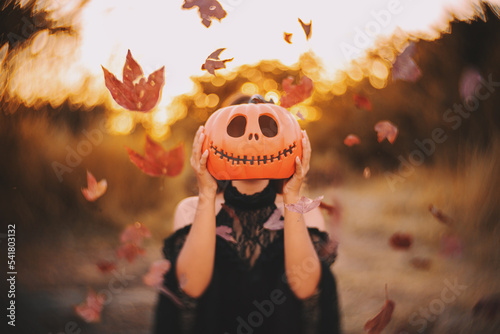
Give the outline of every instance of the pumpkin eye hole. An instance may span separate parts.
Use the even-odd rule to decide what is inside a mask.
[[[277,123],[274,118],[268,115],[261,115],[259,118],[259,125],[263,135],[270,138],[275,137],[278,133],[278,127]]]
[[[247,122],[246,118],[243,116],[239,115],[239,116],[234,117],[230,122],[227,127],[227,134],[232,137],[237,138],[242,136],[245,134]]]

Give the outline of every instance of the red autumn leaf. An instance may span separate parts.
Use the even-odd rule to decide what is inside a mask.
[[[87,188],[82,188],[81,190],[83,194],[87,201],[92,202],[98,199],[99,198],[106,192],[107,188],[107,183],[106,179],[102,179],[101,181],[97,182],[95,178],[92,174],[92,173],[87,170]]]
[[[103,306],[105,300],[104,296],[96,294],[96,293],[93,289],[89,289],[88,294],[87,292],[86,300],[80,304],[74,307],[76,314],[86,322],[89,323],[98,323],[101,319],[101,314]]]
[[[462,73],[459,83],[459,91],[460,95],[463,100],[467,101],[476,95],[476,90],[477,86],[481,84],[482,77],[478,70],[474,68],[466,68]]]
[[[387,292],[387,284],[386,286],[386,300],[380,312],[373,318],[365,323],[364,330],[371,334],[380,334],[390,321],[395,307],[394,301],[388,299]]]
[[[148,286],[158,288],[163,285],[164,275],[170,270],[171,266],[170,260],[163,259],[153,262],[150,267],[148,273],[143,276],[143,282]]]
[[[460,257],[463,251],[463,247],[462,243],[460,239],[456,234],[450,233],[446,233],[441,236],[440,243],[440,254],[447,257],[453,258]]]
[[[284,221],[282,218],[282,214],[280,210],[279,209],[275,209],[274,211],[268,219],[263,225],[264,228],[272,231],[281,230],[284,228]]]
[[[349,134],[344,140],[344,144],[349,147],[360,144],[360,140],[358,136],[353,134]]]
[[[220,21],[225,18],[227,14],[220,3],[216,0],[185,0],[182,9],[190,9],[196,6],[198,7],[200,18],[202,18],[202,24],[209,28],[212,22],[212,19],[216,19]]]
[[[429,210],[434,217],[439,221],[444,224],[448,226],[452,226],[454,224],[454,220],[450,217],[445,214],[439,209],[432,204],[429,205]]]
[[[390,237],[389,242],[390,246],[395,249],[400,250],[405,250],[409,249],[412,244],[413,240],[413,237],[409,234],[396,232]]]
[[[392,74],[393,80],[401,80],[413,82],[417,81],[421,76],[422,74],[420,69],[412,58],[412,57],[415,52],[416,48],[414,43],[410,43],[410,45],[398,56],[393,64]]]
[[[157,104],[160,98],[162,88],[164,84],[164,67],[161,68],[150,74],[146,80],[143,76],[143,72],[141,67],[132,57],[130,50],[128,50],[125,64],[123,70],[123,82],[121,82],[110,72],[106,68],[102,67],[104,73],[105,83],[113,98],[118,104],[128,110],[134,111],[147,112],[151,111]]]
[[[220,69],[226,68],[226,67],[225,63],[233,60],[234,58],[229,59],[221,60],[219,58],[220,53],[226,49],[224,48],[220,48],[215,51],[210,55],[207,58],[204,64],[202,65],[201,69],[203,70],[207,70],[210,74],[215,75],[215,70]]]
[[[154,141],[148,136],[146,136],[145,152],[145,156],[141,156],[130,148],[126,147],[131,161],[146,174],[154,177],[165,176],[171,176],[169,177],[177,176],[183,170],[185,156],[184,147],[182,143],[175,148],[169,151],[165,151],[160,144]]]
[[[292,39],[293,34],[291,33],[284,32],[284,39],[288,44],[292,44],[291,37]]]
[[[431,261],[429,258],[419,257],[414,257],[410,260],[410,264],[414,267],[421,270],[429,270],[431,266]]]
[[[305,33],[307,41],[310,37],[311,36],[311,32],[312,20],[307,24],[305,24],[299,17],[298,20],[302,27]]]
[[[121,243],[125,243],[130,242],[139,245],[141,244],[143,239],[151,237],[151,233],[149,229],[143,224],[139,222],[135,222],[134,224],[130,224],[125,228],[120,237]]]
[[[363,109],[368,111],[372,111],[372,106],[371,102],[368,98],[364,96],[359,94],[353,93],[353,100],[355,104],[355,106],[359,109]]]
[[[313,83],[311,79],[306,76],[303,76],[299,84],[295,85],[292,84],[294,79],[290,77],[283,79],[282,83],[283,89],[286,93],[281,98],[281,106],[285,108],[291,107],[305,100],[311,96],[313,89]]]
[[[473,314],[476,318],[481,316],[485,317],[490,321],[495,319],[495,318],[500,316],[500,293],[497,293],[485,296],[478,301],[473,308]]]
[[[112,261],[108,261],[102,260],[96,263],[97,268],[103,273],[108,273],[114,271],[116,268],[116,263]]]
[[[376,124],[374,128],[377,133],[379,143],[383,141],[386,137],[391,144],[393,144],[398,134],[398,129],[394,124],[389,121],[381,121]]]
[[[127,259],[128,262],[131,263],[135,260],[138,255],[144,255],[146,250],[142,248],[138,245],[134,243],[125,243],[117,249],[117,257],[119,258],[123,258]]]
[[[304,196],[302,196],[297,203],[293,204],[285,204],[285,207],[290,211],[291,211],[303,214],[308,212],[316,208],[321,204],[321,200],[323,199],[323,196],[320,196],[314,199],[310,199]]]

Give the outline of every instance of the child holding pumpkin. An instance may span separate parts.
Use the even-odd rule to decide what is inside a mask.
[[[165,240],[164,255],[172,262],[172,270],[165,275],[165,285],[182,299],[182,307],[161,294],[156,311],[155,333],[253,334],[262,333],[339,333],[339,314],[335,280],[329,268],[336,256],[326,233],[318,229],[324,227],[323,219],[318,209],[302,214],[285,209],[279,210],[278,205],[298,203],[302,183],[309,168],[311,149],[307,134],[301,130],[295,118],[284,108],[266,102],[261,98],[253,97],[248,104],[230,106],[216,111],[196,134],[194,141],[191,162],[198,181],[199,195],[180,201],[173,221],[178,230]],[[281,216],[283,228],[267,228],[263,225],[273,219],[278,222]],[[217,194],[217,180],[228,180],[224,193]],[[226,234],[217,233],[221,228]]]

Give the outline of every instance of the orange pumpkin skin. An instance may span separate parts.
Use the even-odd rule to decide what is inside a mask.
[[[302,157],[302,132],[296,119],[287,109],[273,104],[261,103],[256,104],[251,103],[230,106],[220,109],[213,113],[206,122],[204,130],[205,138],[202,151],[209,150],[207,165],[208,170],[215,179],[220,180],[265,179],[283,179],[291,177],[295,170],[295,157]]]

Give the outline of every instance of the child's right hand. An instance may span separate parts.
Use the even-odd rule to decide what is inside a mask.
[[[209,151],[205,150],[203,153],[201,152],[204,140],[205,140],[204,127],[200,125],[200,127],[196,133],[193,144],[191,159],[191,165],[194,170],[196,174],[198,184],[199,192],[199,197],[205,197],[209,199],[215,199],[217,188],[217,184],[215,180],[212,176],[207,169],[207,163]]]

